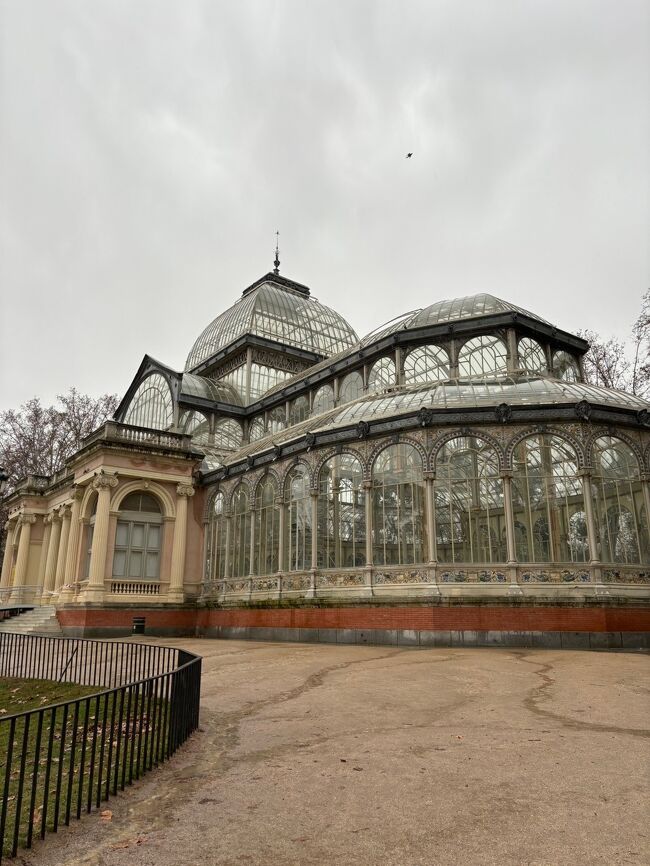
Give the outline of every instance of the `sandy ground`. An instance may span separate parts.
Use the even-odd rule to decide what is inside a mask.
[[[646,864],[650,862],[650,721],[650,656],[638,654],[483,649],[466,650],[253,643],[210,640],[169,641],[204,655],[201,730],[169,763],[109,802],[113,820],[104,823],[96,812],[20,854],[18,862],[40,866],[91,864],[117,866],[318,864],[404,866],[412,864],[514,864],[524,866],[560,866],[564,864]]]

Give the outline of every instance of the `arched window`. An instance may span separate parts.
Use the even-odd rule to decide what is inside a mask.
[[[407,355],[404,362],[404,376],[406,384],[413,384],[421,382],[435,382],[449,379],[450,371],[449,355],[442,347],[431,345],[418,347],[410,351]]]
[[[579,366],[574,356],[565,351],[560,350],[553,353],[553,373],[559,379],[569,382],[575,382],[579,380]]]
[[[520,441],[515,448],[512,494],[515,523],[519,523],[526,529],[517,536],[517,555],[523,562],[585,562],[589,559],[582,481],[578,474],[578,459],[571,445],[561,438],[548,434],[537,434]]]
[[[223,579],[225,572],[226,534],[226,521],[224,513],[225,500],[222,492],[218,492],[215,496],[210,510],[206,546],[206,565],[205,572],[206,580],[216,580]]]
[[[534,373],[543,372],[547,372],[547,364],[544,350],[540,344],[534,339],[528,337],[524,337],[519,340],[518,347],[519,368]]]
[[[275,574],[278,570],[279,528],[280,512],[280,507],[277,502],[278,491],[276,482],[272,476],[268,475],[262,481],[258,487],[255,518],[256,522],[255,543],[255,573],[261,575]]]
[[[490,376],[507,371],[507,352],[505,343],[497,336],[486,335],[469,339],[460,350],[458,359],[459,377],[464,378]]]
[[[159,574],[162,528],[162,515],[158,499],[146,492],[135,492],[126,496],[120,506],[116,530],[112,573],[113,577],[140,580],[158,580]]]
[[[286,539],[286,546],[289,571],[301,571],[311,569],[312,518],[309,476],[306,468],[298,464],[289,474],[286,487],[288,500]]]
[[[155,373],[150,375],[142,381],[135,393],[124,417],[124,423],[153,429],[166,430],[173,424],[173,403],[170,388],[165,378],[161,374]]]
[[[282,407],[276,407],[269,412],[268,419],[268,433],[275,434],[285,429],[287,425],[285,407],[281,406]]]
[[[233,419],[230,418],[221,420],[216,424],[214,436],[214,443],[216,448],[227,450],[236,450],[241,447],[243,439],[243,431],[241,425]]]
[[[291,426],[298,424],[307,419],[309,415],[309,402],[306,396],[303,395],[296,398],[290,405],[289,422]]]
[[[234,490],[232,502],[232,533],[230,557],[231,565],[230,573],[232,577],[242,577],[250,574],[250,540],[252,515],[250,509],[250,500],[247,486],[242,483]]]
[[[180,428],[183,433],[191,435],[193,443],[200,446],[210,444],[209,421],[201,412],[195,411],[186,411],[181,416],[179,423]]]
[[[315,392],[313,400],[312,413],[315,416],[334,408],[334,392],[332,386],[328,385],[324,385]]]
[[[356,371],[349,374],[342,379],[339,386],[339,405],[344,404],[360,398],[363,394],[363,379],[362,374]]]
[[[266,432],[265,430],[263,417],[259,416],[255,416],[251,421],[249,425],[249,441],[251,442],[256,441],[264,437]]]
[[[321,567],[351,567],[365,565],[365,541],[366,537],[365,494],[362,484],[363,480],[363,470],[360,461],[352,455],[342,454],[333,457],[324,464],[319,475],[318,532],[318,548]]]
[[[388,387],[393,387],[395,384],[395,363],[390,357],[384,357],[377,360],[371,369],[368,379],[368,393],[378,393],[384,390]]]
[[[437,555],[439,562],[490,563],[506,561],[505,537],[505,513],[503,483],[500,474],[498,455],[493,447],[478,437],[467,436],[456,438],[445,443],[438,454],[436,463],[435,492]]]
[[[650,542],[647,525],[643,518],[643,494],[638,463],[632,449],[623,441],[611,436],[598,437],[594,444],[593,453],[592,495],[594,506],[594,514],[600,545],[600,557],[603,562],[634,564],[648,564],[650,560]]]
[[[422,464],[419,453],[412,445],[405,443],[388,446],[375,459],[372,474],[372,497],[373,509],[372,526],[373,560],[375,565],[399,565],[426,562],[425,513],[424,509],[425,493]]]

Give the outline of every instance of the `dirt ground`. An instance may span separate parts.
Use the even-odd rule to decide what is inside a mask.
[[[402,649],[388,647],[276,644],[210,640],[168,641],[203,655],[201,731],[168,763],[107,804],[114,814],[108,823],[95,812],[19,855],[19,862],[36,866],[118,866],[315,864],[405,866],[413,864],[492,864],[526,866],[650,863],[650,720],[650,657],[640,654],[491,649]]]

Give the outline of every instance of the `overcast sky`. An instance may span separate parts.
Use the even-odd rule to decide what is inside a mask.
[[[125,392],[145,352],[180,370],[197,335],[253,281],[272,268],[274,232],[280,229],[281,273],[309,285],[314,295],[343,314],[361,335],[397,314],[445,298],[486,291],[528,308],[570,331],[585,327],[623,335],[632,323],[649,280],[650,194],[650,4],[645,0],[491,0],[390,0],[258,0],[148,0],[0,0],[0,408],[13,407],[36,394],[49,401],[73,384],[91,394]]]

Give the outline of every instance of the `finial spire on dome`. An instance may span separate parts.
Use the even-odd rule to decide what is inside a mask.
[[[274,268],[274,272],[276,275],[279,274],[279,267],[280,263],[279,258],[279,231],[276,231],[276,244],[275,253]]]

